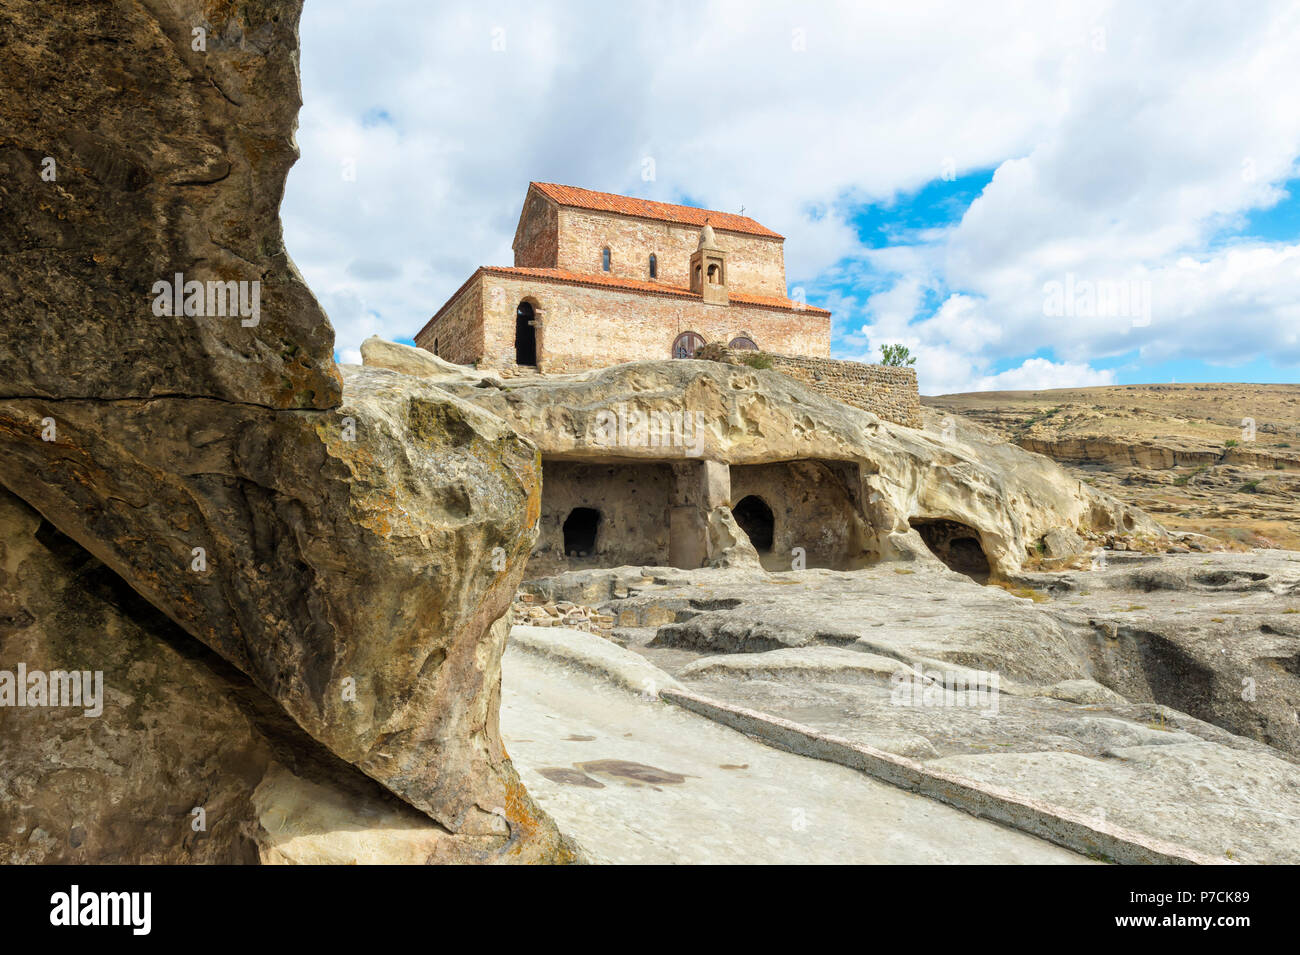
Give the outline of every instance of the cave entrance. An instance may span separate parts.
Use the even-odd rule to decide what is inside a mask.
[[[773,512],[763,499],[754,494],[743,498],[732,510],[736,522],[746,534],[757,551],[761,553],[770,553],[773,547],[775,522]]]
[[[594,551],[601,515],[599,510],[587,507],[576,507],[570,511],[563,524],[564,553],[569,556],[582,557],[590,556]]]
[[[979,538],[979,532],[968,525],[956,521],[944,519],[914,519],[909,523],[919,533],[929,549],[950,569],[970,577],[981,584],[987,583],[991,575],[991,568]]]

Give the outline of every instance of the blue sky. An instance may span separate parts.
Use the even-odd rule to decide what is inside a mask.
[[[846,218],[853,224],[863,245],[877,249],[927,242],[927,238],[959,225],[964,214],[992,180],[994,169],[981,169],[960,176],[938,177],[917,189],[878,202],[845,202]],[[1300,382],[1300,363],[1278,364],[1267,353],[1228,364],[1202,359],[1178,359],[1160,362],[1145,361],[1139,348],[1089,360],[1092,368],[1113,373],[1115,383],[1252,381],[1257,382]],[[1295,245],[1300,239],[1300,178],[1283,182],[1276,202],[1247,210],[1207,241],[1207,249],[1264,243]],[[877,274],[809,287],[808,297],[815,305],[827,302],[831,296],[846,297],[888,289],[900,275],[882,270]],[[940,282],[926,289],[917,304],[914,321],[932,318],[949,295],[961,289],[948,289]],[[1030,353],[1021,351],[990,363],[993,374],[1012,372],[1030,358],[1056,362],[1054,351],[1049,345]],[[853,334],[859,330],[852,316],[833,325],[833,352],[843,356],[860,351]]]
[[[471,3],[375,0],[362,19],[343,0],[311,0],[303,14],[301,159],[290,175],[284,207],[287,246],[330,315],[343,361],[372,333],[406,341],[479,264],[506,264],[525,186],[533,178],[749,214],[786,236],[787,283],[834,313],[833,355],[870,361],[891,341],[914,350],[923,393],[1167,381],[1300,381],[1300,9],[1296,4],[914,3],[781,4],[777,3]]]

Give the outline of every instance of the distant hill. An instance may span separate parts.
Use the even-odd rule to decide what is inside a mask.
[[[958,414],[988,428],[1024,448],[1046,455],[1072,468],[1085,481],[1144,508],[1171,529],[1197,531],[1236,546],[1273,546],[1300,550],[1300,384],[1203,383],[1127,385],[1072,389],[964,393],[922,398],[922,404],[938,415]]]

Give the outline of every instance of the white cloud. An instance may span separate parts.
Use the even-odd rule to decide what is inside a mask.
[[[1214,244],[1215,232],[1278,198],[1277,183],[1295,174],[1300,145],[1300,11],[1284,2],[1188,8],[1182,4],[895,3],[779,6],[735,2],[588,6],[519,0],[494,6],[393,0],[360,17],[343,0],[311,0],[301,21],[304,102],[299,137],[303,157],[290,176],[285,209],[287,245],[335,322],[340,355],[352,355],[366,334],[410,337],[479,264],[507,264],[519,205],[531,178],[745,211],[785,234],[789,283],[817,289],[860,278],[863,286],[831,295],[842,349],[871,357],[882,341],[904,341],[919,355],[922,380],[946,389],[1059,379],[1058,387],[1099,382],[1089,363],[1139,349],[1145,362],[1175,359],[1300,361],[1295,329],[1300,286],[1295,246],[1278,243]],[[889,249],[867,249],[845,217],[855,202],[884,201],[938,178],[949,164],[959,172],[997,166],[993,181],[958,224]],[[1149,281],[1153,306],[1149,325],[1109,316],[1044,316],[1043,285],[1069,274],[1088,281]],[[654,160],[654,180],[641,179],[647,157]]]
[[[992,375],[981,377],[970,390],[978,391],[999,390],[1044,390],[1049,389],[1086,387],[1115,384],[1115,377],[1112,372],[1095,370],[1085,364],[1071,363],[1056,363],[1040,358],[1027,359],[1021,366]]]

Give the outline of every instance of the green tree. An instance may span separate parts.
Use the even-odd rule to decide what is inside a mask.
[[[882,358],[882,364],[888,366],[906,366],[915,365],[916,357],[912,355],[907,347],[901,344],[885,344],[881,346]]]

